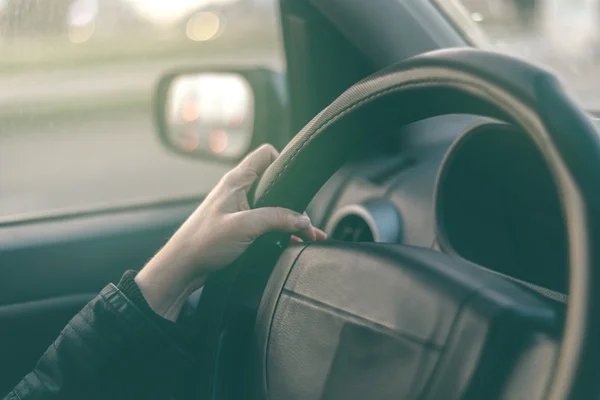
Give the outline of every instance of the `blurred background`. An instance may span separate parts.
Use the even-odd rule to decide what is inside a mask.
[[[258,65],[281,71],[285,70],[276,0],[0,0],[0,217],[49,211],[110,205],[151,199],[175,197],[206,193],[231,166],[183,158],[162,148],[154,131],[151,112],[152,92],[158,78],[172,68],[203,64]],[[521,56],[557,71],[585,108],[591,111],[600,110],[600,0],[435,0],[436,4],[478,45]]]
[[[600,0],[452,0],[442,2],[459,4],[477,28],[483,35],[488,47],[494,50],[522,57],[551,69],[559,75],[586,109],[594,111],[600,110]]]

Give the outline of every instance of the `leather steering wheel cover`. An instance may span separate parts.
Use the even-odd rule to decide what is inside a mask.
[[[474,113],[504,120],[517,125],[530,135],[543,154],[557,183],[569,237],[570,291],[567,319],[560,356],[548,395],[551,399],[573,399],[600,394],[600,380],[596,378],[600,340],[600,294],[600,258],[592,243],[599,243],[600,227],[594,217],[600,215],[598,211],[600,193],[597,179],[600,172],[600,145],[597,132],[583,113],[571,101],[552,75],[543,70],[513,58],[475,49],[453,49],[433,52],[413,58],[383,71],[358,83],[349,89],[305,126],[262,177],[255,191],[254,207],[281,206],[303,211],[320,187],[346,160],[349,154],[360,149],[370,133],[380,126],[398,126],[429,117],[453,113]],[[375,126],[370,130],[359,126],[366,121]]]

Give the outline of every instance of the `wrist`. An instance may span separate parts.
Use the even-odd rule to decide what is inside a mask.
[[[176,321],[188,297],[195,291],[204,285],[207,276],[199,276],[192,279],[186,279],[173,273],[173,268],[166,268],[151,261],[136,275],[135,280],[146,301],[155,313],[164,318],[172,321]]]

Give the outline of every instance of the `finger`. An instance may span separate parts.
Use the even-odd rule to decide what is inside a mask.
[[[325,232],[320,229],[315,227],[311,227],[304,230],[299,233],[300,237],[306,240],[313,241],[322,241],[327,239],[327,235]]]
[[[301,243],[304,241],[301,238],[295,235],[291,235],[290,239],[290,243]]]
[[[237,167],[237,168],[242,169],[248,169],[254,172],[259,175],[263,173],[273,161],[277,158],[279,154],[277,150],[270,144],[263,144],[243,159]]]
[[[244,230],[244,234],[249,238],[254,239],[265,233],[275,231],[293,233],[298,233],[306,229],[311,227],[310,219],[305,215],[284,208],[274,207],[267,207],[244,211],[233,214],[233,218],[238,219],[240,228]]]
[[[318,228],[312,226],[309,228],[311,229],[307,228],[301,232],[300,233],[300,237],[306,240],[313,241],[324,240],[328,237],[327,236],[323,231]],[[305,212],[304,211],[304,215],[308,216],[309,215]]]
[[[327,235],[325,232],[318,228],[314,228],[316,237],[316,241],[321,241],[326,240],[328,236]]]
[[[316,241],[317,237],[316,235],[315,228],[311,226],[309,226],[298,233],[299,236],[303,239],[309,241]]]
[[[271,144],[266,144],[261,146],[247,156],[231,171],[227,175],[227,184],[231,186],[240,187],[247,189],[251,187],[258,177],[263,174],[278,156],[277,150]]]

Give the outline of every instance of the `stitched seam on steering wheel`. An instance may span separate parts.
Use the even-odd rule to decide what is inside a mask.
[[[267,196],[273,188],[276,182],[286,170],[304,147],[309,143],[311,139],[327,128],[338,119],[363,104],[369,101],[400,89],[406,86],[410,86],[428,82],[459,81],[455,79],[420,79],[408,82],[404,82],[374,93],[359,101],[346,107],[326,120],[319,128],[305,138],[300,145],[294,152],[289,161],[275,177],[265,190],[263,197]]]
[[[302,141],[301,145],[297,148],[287,164],[282,169],[274,178],[273,180],[265,190],[264,196],[267,196],[277,181],[300,152],[310,141],[314,137],[327,128],[338,119],[342,117],[357,107],[373,99],[394,91],[408,84],[406,83],[399,84],[381,91],[376,92],[363,99],[356,103],[352,104],[341,110],[325,121],[323,125],[309,135]],[[414,84],[418,82],[410,82]]]

